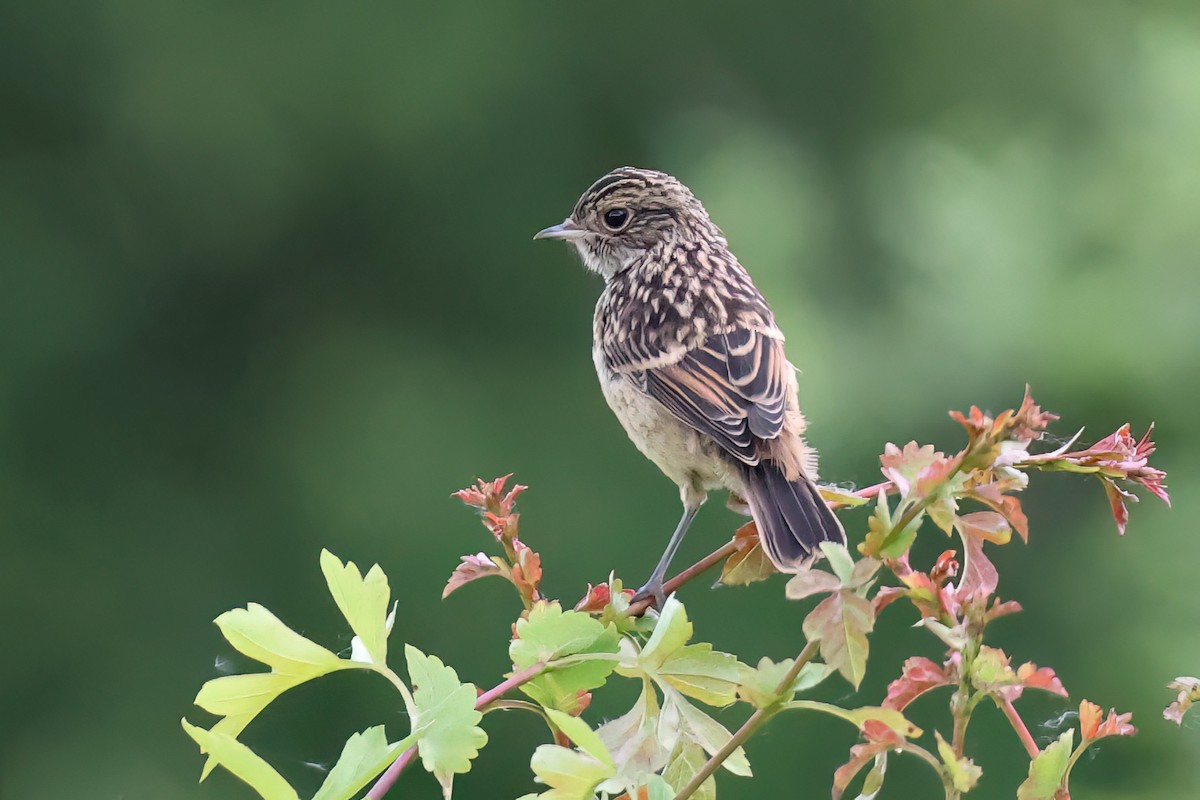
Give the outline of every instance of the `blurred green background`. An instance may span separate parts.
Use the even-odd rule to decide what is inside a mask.
[[[826,480],[862,486],[876,481],[882,444],[915,438],[956,449],[962,438],[945,409],[1016,404],[1027,380],[1066,436],[1086,424],[1092,441],[1129,419],[1139,431],[1155,420],[1176,510],[1146,501],[1119,539],[1098,485],[1068,476],[1040,476],[1026,497],[1033,538],[996,552],[1002,591],[1029,612],[996,625],[997,641],[1017,658],[1054,666],[1073,695],[1134,712],[1138,737],[1109,744],[1077,773],[1079,798],[1200,797],[1200,725],[1177,729],[1160,719],[1171,677],[1200,672],[1194,515],[1200,482],[1194,407],[1200,386],[1200,10],[1194,2],[641,3],[140,3],[0,4],[0,587],[6,652],[0,709],[0,797],[7,798],[240,798],[250,794],[225,773],[196,785],[201,759],[177,720],[210,721],[189,703],[203,680],[245,666],[209,622],[220,612],[255,600],[335,650],[349,644],[316,565],[320,548],[388,570],[401,608],[394,637],[443,656],[467,680],[491,686],[503,672],[515,598],[500,582],[476,584],[442,603],[439,590],[460,554],[488,547],[487,534],[449,493],[474,478],[513,472],[532,488],[521,501],[523,534],[544,556],[547,590],[571,602],[612,568],[636,583],[650,571],[678,514],[676,491],[626,440],[598,392],[589,355],[591,309],[600,286],[562,246],[531,242],[533,231],[561,220],[591,180],[623,163],[672,171],[696,191],[774,306],[788,339]],[[349,732],[382,721],[403,732],[401,714],[380,680],[343,674],[294,691],[251,727],[246,738],[303,790],[313,790]],[[822,797],[855,735],[843,723],[810,717],[781,718],[749,745],[756,779],[722,778],[723,798]],[[779,579],[745,589],[685,589],[698,635],[749,660],[795,653],[805,606],[785,603]],[[513,797],[533,789],[526,760],[544,730],[529,717],[492,715],[491,744],[456,785],[461,797]],[[1009,798],[1024,773],[1023,752],[996,712],[982,709],[970,731],[986,776],[973,798]],[[861,698],[877,703],[905,656],[939,651],[897,608],[884,617]],[[693,528],[679,564],[711,550],[740,522],[714,501]],[[888,797],[937,795],[924,767],[895,760]],[[396,796],[436,796],[433,780],[417,770],[403,778]],[[1067,704],[1031,695],[1022,704],[1036,720],[1053,720]],[[941,699],[916,706],[917,723],[945,727]],[[619,691],[587,714],[593,724],[631,700]],[[948,544],[930,528],[918,552],[928,559]],[[834,679],[822,696],[850,698]]]

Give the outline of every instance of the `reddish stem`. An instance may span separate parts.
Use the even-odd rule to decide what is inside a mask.
[[[378,800],[382,798],[417,754],[418,749],[416,744],[403,752],[387,769],[365,796],[363,800]]]
[[[1031,734],[1010,700],[997,698],[996,703],[1009,721],[1027,751],[1028,755],[1033,758],[1039,755],[1040,751]]]
[[[475,709],[480,710],[509,692],[539,675],[546,667],[546,663],[539,661],[517,672],[491,689],[480,694],[475,703]],[[400,775],[412,761],[418,752],[418,745],[414,745],[403,752],[388,768],[365,796],[363,800],[380,800],[392,787]]]

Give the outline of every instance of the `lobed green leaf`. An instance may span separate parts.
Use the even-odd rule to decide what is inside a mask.
[[[409,676],[415,688],[413,695],[416,712],[412,725],[419,735],[419,754],[426,769],[434,775],[442,785],[445,796],[449,798],[454,774],[470,771],[470,762],[487,742],[487,735],[477,724],[483,715],[474,708],[477,692],[473,685],[460,682],[456,672],[435,656],[426,655],[411,645],[405,645]]]
[[[299,800],[297,793],[277,771],[248,747],[230,735],[193,726],[184,719],[180,721],[186,733],[199,745],[201,752],[207,754],[212,762],[219,764],[250,786],[265,800]]]

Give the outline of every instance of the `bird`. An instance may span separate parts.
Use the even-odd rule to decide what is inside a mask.
[[[581,196],[565,221],[538,231],[533,239],[563,240],[574,246],[585,267],[605,280],[593,318],[593,359],[604,397],[634,445],[678,486],[684,511],[658,563],[634,599],[649,598],[660,610],[665,603],[664,578],[671,561],[710,490],[728,489],[731,507],[747,508],[755,522],[764,552],[779,571],[795,572],[810,559],[823,541],[845,543],[844,529],[818,492],[816,452],[804,441],[806,422],[799,406],[796,372],[784,353],[784,338],[766,301],[699,200],[684,184],[667,173],[626,166],[613,170],[595,181]]]

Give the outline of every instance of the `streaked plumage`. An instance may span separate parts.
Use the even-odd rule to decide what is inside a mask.
[[[689,523],[710,489],[728,488],[746,499],[759,528],[765,551],[779,569],[792,570],[822,540],[844,541],[844,531],[815,490],[816,458],[801,438],[806,425],[798,404],[795,371],[783,352],[783,337],[766,302],[699,201],[682,183],[664,173],[625,167],[605,175],[585,192],[566,221],[538,233],[538,237],[571,240],[587,267],[603,276],[606,283],[595,311],[593,358],[605,397],[635,445],[678,485],[686,511],[657,569],[643,590],[660,598],[663,574]]]

